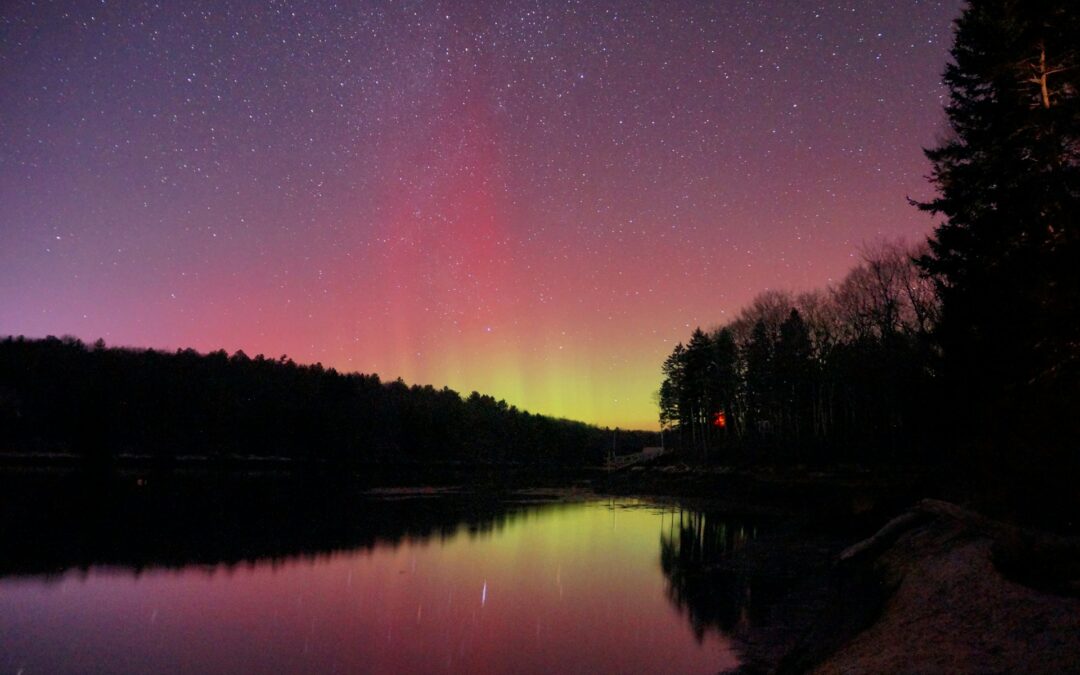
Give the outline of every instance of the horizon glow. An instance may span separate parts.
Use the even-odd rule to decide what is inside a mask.
[[[614,427],[656,429],[661,361],[695,326],[712,327],[731,318],[758,293],[771,288],[807,290],[839,280],[858,259],[860,246],[880,238],[923,238],[934,223],[905,202],[930,194],[922,151],[945,129],[940,79],[960,2],[863,3],[810,7],[802,3],[630,3],[589,1],[568,5],[512,2],[384,2],[273,4],[235,1],[197,10],[153,3],[4,5],[0,16],[0,335],[72,335],[113,345],[288,355],[296,361],[490,395],[534,412]]]

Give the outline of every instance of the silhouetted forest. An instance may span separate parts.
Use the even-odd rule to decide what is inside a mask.
[[[812,461],[893,459],[931,444],[940,430],[940,388],[936,372],[937,352],[931,338],[941,309],[932,280],[919,273],[912,258],[923,251],[889,241],[864,252],[864,261],[833,288],[796,295],[775,290],[761,294],[732,321],[709,332],[696,329],[686,344],[679,343],[663,364],[664,379],[659,394],[661,426],[674,430],[673,440],[694,455],[724,461],[734,454]]]
[[[810,459],[908,457],[920,451],[961,458],[969,474],[1029,505],[1050,495],[1077,504],[1075,481],[1080,475],[1080,419],[1075,412],[1080,397],[1080,132],[1080,15],[1072,2],[1019,3],[989,0],[967,4],[955,25],[955,40],[945,72],[947,132],[927,154],[936,197],[913,205],[942,218],[926,244],[910,248],[885,243],[865,252],[864,261],[834,288],[804,295],[764,293],[734,321],[707,333],[698,329],[666,359],[659,398],[661,422],[684,448],[706,457],[724,450]]]
[[[346,374],[318,365],[299,365],[284,357],[277,359],[220,351],[203,355],[189,349],[172,353],[150,350],[107,348],[102,341],[88,347],[75,338],[33,340],[10,337],[0,341],[0,451],[73,453],[99,463],[124,455],[149,456],[160,462],[187,457],[218,459],[242,457],[285,458],[298,461],[332,465],[405,463],[443,461],[494,464],[584,465],[601,463],[615,440],[623,453],[654,443],[649,432],[618,432],[577,422],[530,414],[500,400],[474,392],[464,399],[453,390],[381,381],[377,375]]]

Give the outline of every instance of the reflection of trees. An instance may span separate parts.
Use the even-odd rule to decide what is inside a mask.
[[[175,479],[141,484],[133,479],[96,480],[41,478],[14,479],[9,475],[0,480],[0,549],[5,552],[0,562],[0,574],[50,574],[102,564],[137,570],[158,567],[178,567],[194,564],[213,566],[292,558],[320,558],[340,552],[401,544],[405,540],[445,539],[464,531],[471,537],[487,537],[539,507],[508,504],[495,499],[468,495],[417,496],[376,499],[358,492],[354,486],[336,486],[285,479]]]
[[[697,511],[681,510],[666,515],[660,537],[662,570],[668,581],[667,590],[670,601],[686,614],[699,641],[708,629],[715,628],[727,633],[751,618],[751,573],[731,563],[743,547],[756,536],[756,528]]]

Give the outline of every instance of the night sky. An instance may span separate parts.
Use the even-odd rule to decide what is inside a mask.
[[[663,358],[698,325],[713,326],[731,317],[758,292],[771,288],[806,290],[837,280],[858,260],[860,246],[884,237],[923,238],[934,224],[905,201],[930,195],[921,148],[935,143],[945,130],[940,79],[960,2],[706,2],[496,1],[486,2],[5,2],[0,9],[0,334],[70,335],[122,345],[259,353],[493,395],[529,410],[613,426],[657,428],[654,398]]]

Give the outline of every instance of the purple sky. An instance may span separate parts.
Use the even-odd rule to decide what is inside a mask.
[[[934,224],[904,200],[930,194],[922,151],[944,129],[942,72],[960,2],[499,2],[12,2],[0,9],[0,334],[70,334],[124,345],[238,349],[454,388],[490,393],[530,410],[610,425],[653,427],[661,359],[697,325],[714,326],[766,288],[810,289],[844,276],[863,244],[882,237],[923,237]]]

